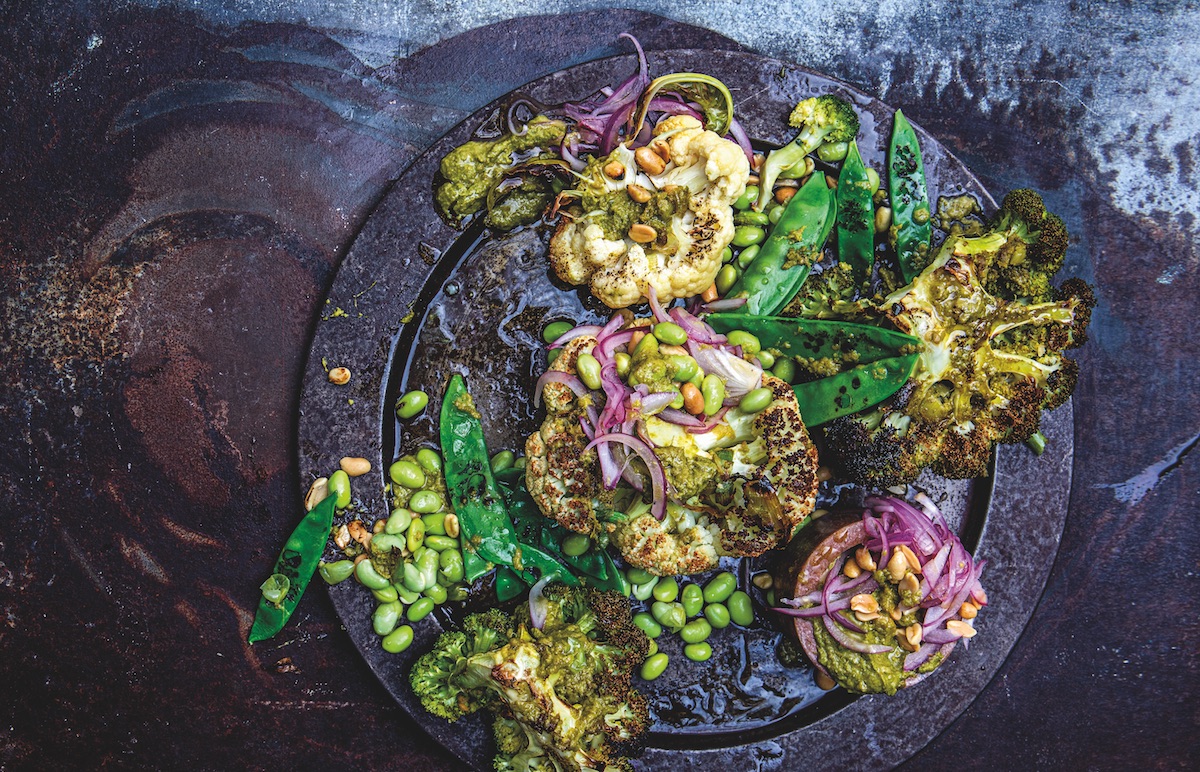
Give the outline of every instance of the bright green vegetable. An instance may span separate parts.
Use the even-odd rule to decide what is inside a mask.
[[[697,615],[702,612],[704,604],[703,592],[701,586],[689,582],[682,590],[680,599],[686,614],[689,618]]]
[[[375,568],[370,559],[366,559],[358,562],[355,568],[355,574],[359,581],[361,583],[369,589],[376,590],[381,590],[392,583],[387,577],[380,574]]]
[[[352,495],[350,479],[347,473],[343,470],[339,469],[330,475],[328,479],[328,488],[329,494],[335,496],[335,505],[338,510],[344,509],[350,504]]]
[[[420,490],[413,494],[409,501],[409,508],[417,513],[427,514],[436,512],[443,508],[443,501],[441,496],[436,491],[428,490]]]
[[[738,406],[741,411],[745,413],[756,413],[760,412],[769,406],[774,397],[770,388],[764,387],[753,390],[744,395],[740,401]]]
[[[337,497],[331,489],[329,494],[309,512],[305,515],[289,537],[277,559],[271,576],[263,590],[248,639],[251,644],[271,638],[280,631],[296,608],[303,593],[316,570],[329,536]]]
[[[406,616],[410,622],[417,622],[423,619],[434,610],[435,604],[431,598],[425,597],[420,598],[407,609]]]
[[[703,589],[703,596],[706,603],[723,603],[735,592],[737,585],[736,577],[732,573],[722,572],[713,577]]]
[[[836,198],[819,175],[814,174],[789,201],[778,222],[752,262],[727,295],[732,298],[747,297],[747,302],[736,313],[761,316],[775,315],[784,308],[804,283],[813,264],[820,260],[826,242],[836,219]]]
[[[644,612],[640,612],[633,616],[633,624],[643,631],[649,638],[658,638],[663,632],[662,627],[651,614]]]
[[[729,612],[731,620],[738,625],[745,627],[752,626],[754,619],[753,606],[749,595],[743,591],[738,590],[732,593],[726,602]]]
[[[721,603],[711,603],[706,605],[703,612],[706,620],[716,629],[722,629],[728,626],[731,620],[729,612],[727,607]]]
[[[712,654],[712,649],[710,644],[706,642],[699,642],[686,645],[683,650],[686,657],[691,660],[697,662],[704,662],[711,658]]]
[[[904,281],[911,282],[929,262],[932,230],[930,204],[918,138],[915,132],[900,110],[896,110],[888,155],[888,187],[893,217],[893,224],[890,231],[890,241],[896,252],[897,259]]]
[[[642,679],[648,681],[654,680],[664,673],[669,662],[668,655],[662,652],[659,652],[647,658],[642,667],[640,673]]]
[[[413,627],[406,625],[398,627],[382,639],[381,644],[382,648],[389,653],[400,653],[404,651],[411,645],[413,638]]]
[[[397,401],[396,408],[396,412],[399,418],[404,419],[410,419],[418,415],[424,410],[428,403],[429,397],[426,392],[419,390],[414,390],[405,394]]]
[[[792,141],[768,154],[760,172],[761,188],[755,208],[761,211],[765,209],[771,199],[775,182],[784,170],[797,164],[803,164],[805,157],[824,143],[850,142],[855,139],[859,128],[859,121],[852,106],[847,102],[831,94],[805,99],[796,105],[789,117],[789,125],[801,130]]]
[[[656,600],[671,603],[677,599],[679,594],[679,588],[677,580],[673,577],[667,577],[660,580],[654,588],[652,594]]]
[[[389,468],[389,477],[393,483],[410,489],[417,490],[421,489],[426,483],[426,475],[418,463],[405,460],[400,460],[393,463]]]
[[[354,563],[350,560],[341,560],[331,563],[321,562],[318,567],[320,574],[326,583],[332,585],[337,584],[351,576],[354,571]]]
[[[399,620],[402,607],[398,601],[380,604],[375,610],[372,617],[372,624],[374,632],[380,636],[385,636],[394,631]]]
[[[712,631],[712,627],[709,622],[704,619],[695,619],[686,623],[679,633],[682,640],[689,644],[700,643],[708,638]]]
[[[852,266],[858,276],[864,279],[869,276],[874,260],[874,211],[872,203],[873,187],[855,141],[851,142],[839,175],[836,193],[837,207],[837,245],[839,261]]]
[[[493,455],[490,460],[490,466],[494,474],[513,467],[515,462],[515,454],[509,450],[504,450]]]
[[[545,344],[551,344],[560,337],[573,329],[575,326],[573,322],[560,320],[549,324],[543,329],[542,337]]]
[[[384,532],[390,534],[396,535],[404,533],[409,527],[413,519],[411,511],[405,508],[400,507],[393,510],[386,521]]]

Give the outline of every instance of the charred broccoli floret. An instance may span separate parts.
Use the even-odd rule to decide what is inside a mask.
[[[852,106],[841,98],[828,94],[803,100],[796,105],[789,117],[789,125],[801,130],[791,142],[769,153],[762,168],[760,194],[755,206],[759,211],[764,210],[772,197],[774,184],[782,171],[799,162],[823,143],[848,142],[855,138],[859,129],[859,120]]]
[[[995,443],[1024,441],[1037,432],[1042,411],[1063,404],[1074,388],[1078,367],[1062,353],[1083,343],[1095,300],[1089,285],[1075,278],[1056,290],[1048,283],[1061,261],[1067,238],[1059,220],[1046,213],[1036,192],[1020,190],[1005,199],[1005,205],[983,236],[948,238],[933,262],[908,286],[883,299],[878,308],[895,327],[924,341],[924,352],[911,382],[891,399],[870,410],[833,421],[825,431],[846,472],[857,480],[881,486],[910,482],[926,467],[950,479],[985,475]]]
[[[628,602],[621,595],[584,588],[550,585],[543,592],[544,619],[540,630],[531,623],[528,604],[516,609],[513,617],[496,610],[466,617],[460,630],[442,633],[433,649],[415,662],[410,678],[415,693],[429,712],[451,721],[485,707],[496,713],[494,727],[499,752],[495,760],[496,770],[629,770],[626,756],[639,751],[650,721],[647,703],[631,686],[633,673],[648,653],[649,641],[632,623]]]
[[[864,287],[851,264],[839,262],[809,276],[799,292],[782,312],[783,316],[795,316],[812,319],[847,319],[863,315],[871,305],[869,298],[863,298]]]

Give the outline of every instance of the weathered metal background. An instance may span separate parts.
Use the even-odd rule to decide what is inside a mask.
[[[415,154],[472,110],[532,77],[617,51],[616,32],[631,30],[651,49],[744,46],[828,72],[904,109],[966,161],[995,192],[1030,182],[1043,190],[1077,237],[1067,270],[1097,283],[1101,299],[1075,400],[1076,450],[1070,515],[1046,595],[1004,668],[958,722],[909,763],[924,768],[1193,766],[1200,754],[1195,737],[1198,627],[1191,605],[1200,559],[1195,446],[1200,440],[1197,347],[1191,328],[1197,307],[1199,16],[1193,4],[1003,3],[977,9],[942,3],[800,3],[786,9],[726,2],[641,5],[728,34],[735,40],[634,11],[598,11],[564,17],[517,19],[452,37],[486,22],[555,9],[558,5],[404,3],[32,3],[21,0],[0,9],[0,425],[6,432],[0,484],[0,765],[15,768],[95,766],[253,768],[328,765],[453,768],[452,758],[415,728],[368,672],[320,591],[310,594],[286,635],[266,646],[243,645],[258,584],[299,509],[294,420],[304,353],[334,269],[375,201]]]

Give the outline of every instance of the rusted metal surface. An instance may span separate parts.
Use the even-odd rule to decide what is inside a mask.
[[[514,21],[464,35],[392,65],[385,32],[329,23],[325,32],[282,21],[275,3],[176,10],[135,5],[13,3],[0,32],[0,423],[10,438],[0,456],[0,663],[0,764],[14,768],[90,766],[253,768],[342,764],[453,769],[457,764],[406,717],[363,664],[323,593],[314,591],[280,639],[251,649],[243,643],[260,580],[299,512],[295,419],[304,352],[335,267],[377,199],[418,151],[481,104],[538,75],[618,51],[611,35],[628,28],[652,49],[736,45],[716,35],[633,12]],[[1069,13],[1065,3],[973,11],[879,3],[865,25],[818,15],[836,41],[827,47],[732,3],[715,5],[706,22],[765,52],[828,70],[893,103],[940,138],[997,191],[1032,181],[1077,235],[1067,270],[1096,282],[1101,299],[1075,400],[1076,448],[1070,514],[1044,599],[1002,670],[958,721],[909,763],[924,768],[1192,766],[1200,753],[1193,735],[1198,627],[1187,603],[1200,551],[1196,535],[1197,339],[1190,329],[1198,298],[1196,128],[1189,105],[1195,82],[1195,9],[1087,5],[1058,29]],[[480,55],[512,49],[514,39],[536,41],[538,57]],[[400,38],[402,54],[433,40],[414,35]]]

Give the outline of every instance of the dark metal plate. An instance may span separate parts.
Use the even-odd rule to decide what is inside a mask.
[[[299,425],[300,463],[305,481],[333,469],[342,455],[372,458],[378,469],[356,481],[357,505],[377,517],[386,514],[384,470],[395,456],[435,438],[436,409],[400,426],[391,411],[396,395],[409,388],[425,388],[435,404],[450,372],[463,372],[484,415],[489,447],[519,450],[537,421],[530,401],[531,385],[545,362],[538,331],[551,319],[602,320],[608,315],[593,299],[549,279],[544,255],[546,230],[532,227],[494,240],[452,230],[439,220],[432,205],[432,178],[442,155],[471,136],[498,108],[493,103],[438,141],[407,170],[369,219],[340,268],[307,362]],[[1038,460],[1021,446],[1000,448],[990,480],[948,482],[927,474],[917,485],[931,494],[980,557],[990,561],[984,577],[991,601],[970,650],[959,649],[935,677],[894,697],[852,698],[840,691],[820,693],[806,670],[782,668],[773,656],[778,634],[766,620],[755,630],[728,629],[713,635],[714,658],[701,666],[688,662],[664,640],[673,663],[666,676],[646,686],[658,720],[650,748],[640,764],[653,769],[774,768],[798,757],[821,768],[851,758],[868,767],[893,766],[917,751],[959,715],[996,671],[1023,628],[1043,588],[1063,525],[1070,482],[1072,435],[1069,407],[1050,416],[1044,427],[1051,451]],[[859,144],[868,163],[881,167],[893,108],[821,75],[779,61],[742,53],[703,51],[651,52],[651,73],[691,70],[711,73],[730,86],[749,135],[776,144],[791,138],[784,119],[798,98],[833,90],[855,101],[863,122]],[[384,654],[370,626],[372,599],[348,582],[332,589],[333,599],[352,639],[388,690],[441,743],[477,768],[490,769],[490,732],[478,716],[449,725],[424,713],[407,688],[407,669],[448,621],[443,616],[418,623],[415,644],[401,656]],[[635,65],[632,57],[619,57],[573,67],[530,83],[523,91],[548,104],[578,98],[623,78]],[[919,127],[931,191],[942,196],[967,191],[990,205],[990,197],[966,167]],[[347,366],[354,376],[346,388],[328,384],[325,368]],[[831,498],[845,492],[832,487],[822,493]]]

